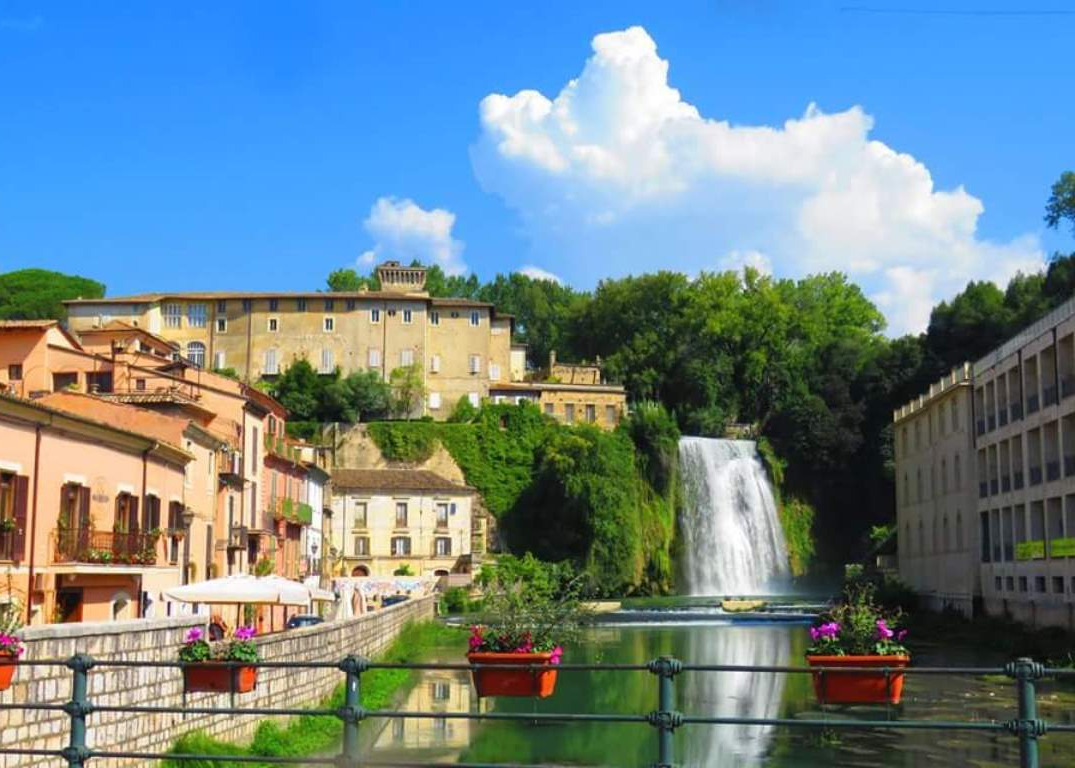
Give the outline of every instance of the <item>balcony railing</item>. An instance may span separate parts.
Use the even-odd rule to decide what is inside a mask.
[[[16,530],[4,530],[0,532],[0,560],[10,561],[16,559],[15,544],[16,534]],[[21,560],[21,553],[19,553],[20,558]]]
[[[83,563],[107,565],[121,564],[154,565],[157,561],[157,543],[160,537],[160,532],[105,532],[85,530],[58,529],[53,532],[54,546],[53,563]]]
[[[313,508],[306,503],[298,502],[286,497],[274,500],[271,504],[271,512],[274,520],[282,520],[301,525],[311,525],[313,520]]]

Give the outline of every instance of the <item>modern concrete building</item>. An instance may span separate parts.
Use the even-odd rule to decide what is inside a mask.
[[[972,365],[968,365],[894,413],[900,576],[939,608],[956,602],[962,611],[964,602],[955,598],[970,584],[984,611],[1039,625],[1075,627],[1075,301],[1074,297]],[[957,408],[960,432],[940,433],[945,408]],[[974,434],[969,444],[965,432]]]
[[[982,594],[986,611],[995,614],[1006,613],[1033,624],[1060,625],[1075,629],[1075,299],[1070,300],[974,364],[977,499]]]
[[[475,489],[453,483],[430,471],[403,469],[338,469],[333,472],[333,539],[342,550],[338,554],[342,575],[384,577],[407,565],[414,576],[445,576],[470,573],[472,568],[472,538]]]
[[[927,393],[897,410],[894,415],[894,445],[896,474],[898,565],[901,579],[922,596],[935,611],[950,608],[971,616],[978,582],[975,540],[976,510],[976,487],[973,479],[974,445],[971,373],[970,365],[964,365],[930,387]]]

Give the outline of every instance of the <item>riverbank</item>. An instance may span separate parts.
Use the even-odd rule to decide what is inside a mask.
[[[996,652],[1008,660],[1027,657],[1050,666],[1071,667],[1075,664],[1075,635],[1059,627],[1033,628],[1016,621],[999,617],[983,616],[968,619],[955,612],[936,613],[928,611],[908,613],[903,623],[909,630],[913,649],[916,645],[965,647]]]
[[[266,720],[259,725],[249,744],[238,744],[214,738],[198,730],[180,737],[169,752],[208,755],[260,757],[306,757],[332,750],[342,738],[342,723],[337,717],[302,715],[283,722]],[[437,621],[428,621],[408,625],[377,660],[392,663],[421,662],[435,651],[445,647],[462,647],[466,637],[460,630]],[[361,704],[364,709],[379,709],[388,707],[413,679],[414,673],[408,670],[392,669],[373,669],[362,674]],[[164,759],[161,764],[166,768],[225,768],[234,764],[214,760],[188,761]],[[342,682],[331,694],[312,708],[339,708],[344,704],[344,687]],[[246,762],[249,766],[268,767],[268,763]]]

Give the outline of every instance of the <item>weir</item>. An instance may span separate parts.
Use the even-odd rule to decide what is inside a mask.
[[[683,544],[682,568],[685,590],[688,595],[760,595],[780,592],[786,587],[789,574],[787,549],[772,490],[753,441],[684,437],[678,444],[684,499],[680,522],[680,534]]]

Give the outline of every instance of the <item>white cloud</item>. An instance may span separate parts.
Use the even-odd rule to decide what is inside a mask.
[[[465,244],[451,236],[456,217],[454,213],[440,208],[425,210],[409,199],[382,197],[375,202],[363,224],[366,230],[376,243],[374,247],[362,253],[357,260],[359,265],[367,267],[386,259],[394,259],[406,263],[416,259],[427,264],[437,264],[449,275],[463,274],[467,269],[461,258]]]
[[[761,274],[772,275],[772,263],[766,255],[756,250],[749,250],[743,251],[733,250],[718,262],[718,268],[722,271],[740,271],[747,267],[751,267]]]
[[[829,115],[811,103],[800,116],[777,126],[741,126],[703,116],[668,83],[668,62],[658,57],[656,44],[642,27],[595,36],[584,70],[552,99],[530,89],[511,96],[492,93],[480,102],[481,134],[471,153],[479,182],[518,211],[536,256],[570,281],[587,283],[605,275],[673,267],[691,273],[712,264],[717,253],[734,269],[752,260],[785,277],[837,269],[846,271],[884,306],[893,333],[922,330],[933,302],[960,289],[968,279],[999,279],[1006,272],[1040,266],[1044,256],[1036,235],[1023,235],[1006,242],[990,242],[976,234],[983,203],[964,189],[937,190],[927,166],[910,156],[869,137],[874,121],[859,105]]]
[[[517,270],[518,273],[535,280],[544,280],[553,282],[559,284],[563,282],[559,276],[549,271],[533,265],[527,265]]]

